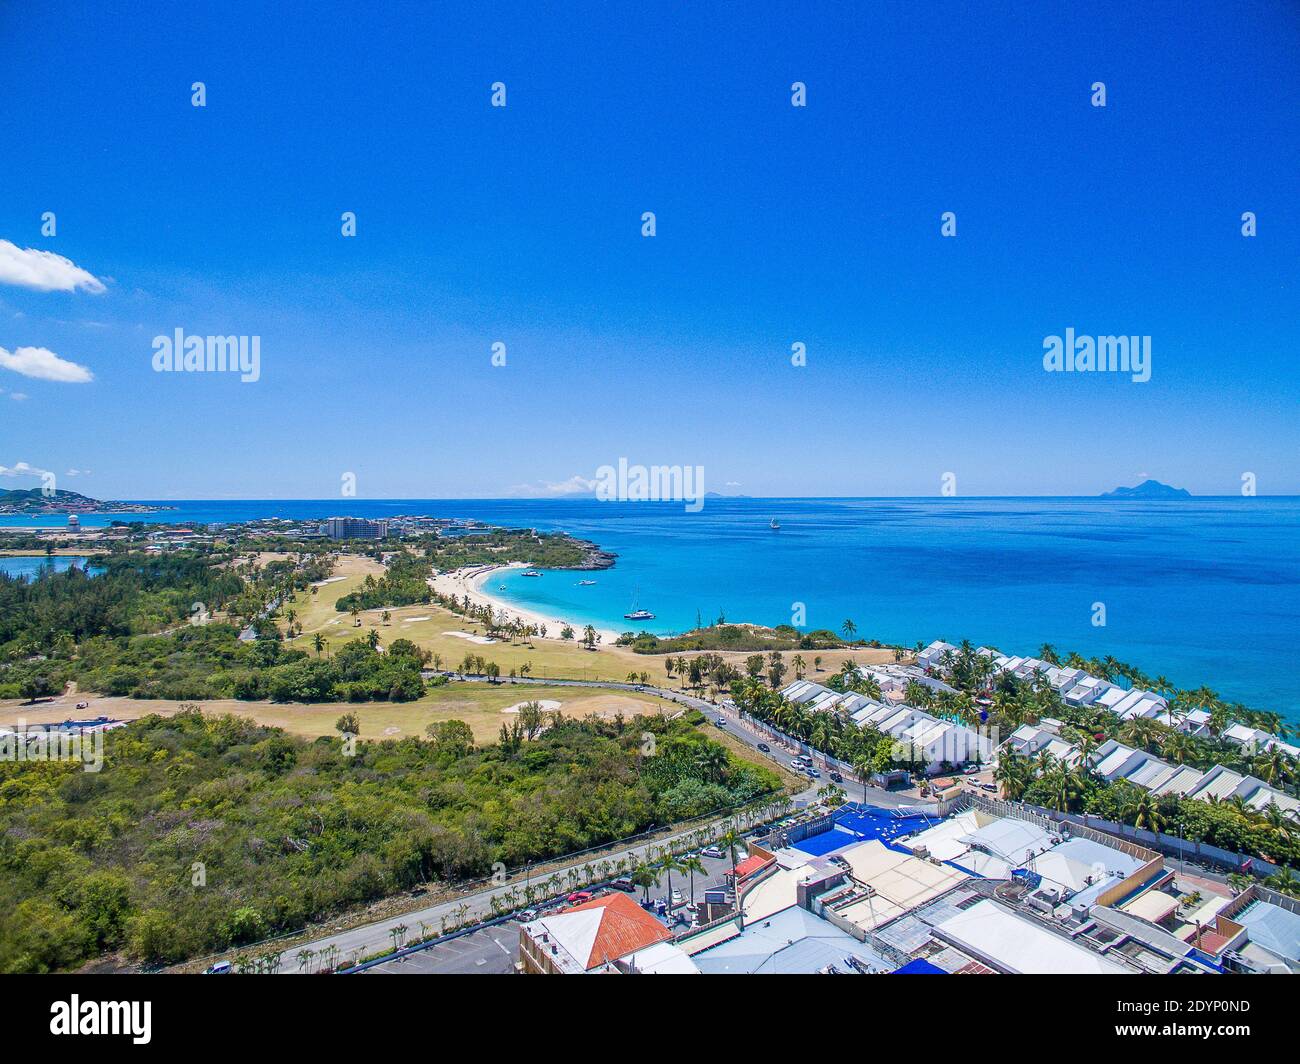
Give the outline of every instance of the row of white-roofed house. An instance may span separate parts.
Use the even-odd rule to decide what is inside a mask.
[[[1290,818],[1300,820],[1300,800],[1252,776],[1241,774],[1218,764],[1208,770],[1169,763],[1145,751],[1128,746],[1116,740],[1108,740],[1097,747],[1089,757],[1092,772],[1108,783],[1124,780],[1157,796],[1173,795],[1202,800],[1240,798],[1246,807],[1262,813],[1272,804]],[[1021,725],[1002,746],[1030,759],[1046,754],[1069,767],[1077,767],[1082,757],[1080,749],[1061,736],[1062,721],[1043,717],[1036,725]]]
[[[1036,673],[1041,673],[1066,704],[1078,707],[1094,706],[1110,711],[1122,719],[1147,718],[1196,737],[1210,735],[1210,712],[1201,708],[1185,710],[1170,707],[1167,700],[1161,694],[1138,688],[1126,688],[1077,668],[1058,666],[1035,657],[1010,657],[987,647],[978,647],[975,652],[991,660],[995,672],[1011,674],[1022,680],[1031,681]],[[1300,747],[1262,730],[1236,721],[1222,731],[1220,738],[1257,752],[1278,748],[1291,757],[1300,759]],[[917,655],[917,666],[940,673],[946,671],[945,654],[957,653],[957,648],[942,641],[934,641]]]
[[[830,711],[860,727],[871,727],[892,738],[899,747],[894,755],[899,760],[927,762],[927,772],[940,773],[943,764],[984,763],[990,759],[996,744],[986,733],[946,720],[890,697],[905,689],[907,680],[917,679],[904,673],[884,673],[884,679],[874,674],[882,670],[873,669],[859,670],[874,677],[882,688],[882,699],[878,700],[855,692],[839,692],[809,680],[795,681],[782,689],[781,694],[787,701],[800,706],[809,712]]]

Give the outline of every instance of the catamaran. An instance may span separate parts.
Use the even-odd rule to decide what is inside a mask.
[[[654,619],[655,615],[651,612],[647,610],[639,608],[638,603],[639,592],[634,598],[631,611],[624,614],[625,619],[634,620],[645,620]]]

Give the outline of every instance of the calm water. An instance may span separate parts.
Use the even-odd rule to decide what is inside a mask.
[[[0,557],[0,573],[31,578],[37,575],[42,567],[51,567],[57,572],[62,572],[73,566],[85,568],[86,557],[60,556],[47,559],[43,557]]]
[[[184,502],[175,511],[146,517],[163,521],[227,521],[269,516],[322,518],[342,513],[373,517],[421,513],[572,532],[620,555],[615,569],[584,575],[598,584],[579,588],[575,573],[549,572],[539,580],[514,573],[490,582],[518,603],[620,631],[634,599],[657,616],[644,626],[662,635],[719,617],[773,624],[790,622],[796,602],[804,605],[807,627],[838,628],[849,617],[862,637],[907,644],[938,637],[992,644],[1007,652],[1034,652],[1043,642],[1090,656],[1112,655],[1187,687],[1206,683],[1228,698],[1281,711],[1300,723],[1292,650],[1300,636],[1300,498],[1211,498],[1172,502],[1134,502],[1085,499],[931,499],[709,500],[700,514],[684,514],[682,504],[456,500]],[[1105,604],[1106,627],[1093,627],[1093,603]],[[5,524],[38,524],[27,517],[0,519]],[[107,523],[111,518],[85,517],[83,524]]]

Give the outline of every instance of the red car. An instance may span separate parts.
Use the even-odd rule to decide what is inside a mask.
[[[567,896],[567,902],[570,904],[579,904],[593,899],[593,894],[588,891],[576,891]]]

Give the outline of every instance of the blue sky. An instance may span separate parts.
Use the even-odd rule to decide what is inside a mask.
[[[54,470],[75,491],[120,498],[330,497],[353,471],[362,497],[446,497],[546,493],[615,461],[704,465],[707,489],[756,495],[934,495],[950,470],[961,494],[1092,494],[1148,475],[1207,494],[1235,494],[1246,470],[1266,494],[1300,494],[1299,132],[1300,12],[1280,2],[1216,7],[1110,4],[1033,13],[1027,5],[816,4],[816,15],[769,3],[704,12],[696,5],[568,4],[562,13],[502,2],[471,16],[450,6],[334,12],[316,5],[7,5],[0,10],[0,235],[23,266],[29,249],[57,253],[104,287],[52,292],[17,282],[0,254],[0,362],[34,370],[20,348],[45,349],[93,374],[88,383],[58,382],[0,367],[0,466]],[[152,372],[152,337],[174,331],[261,336],[261,380]],[[1152,336],[1152,379],[1043,372],[1042,339],[1065,331]],[[357,212],[358,236],[340,236],[341,212]],[[807,108],[790,106],[791,82],[807,83]],[[957,237],[940,236],[941,212],[957,213]],[[1242,211],[1257,213],[1258,236],[1240,235]],[[640,236],[642,211],[656,212],[657,236]],[[807,344],[808,366],[790,366],[792,342]],[[507,107],[489,106],[494,81],[507,84]],[[490,365],[492,342],[507,343],[507,366]],[[191,107],[192,82],[206,83],[207,107]],[[1107,107],[1090,105],[1092,82],[1106,83]],[[44,211],[56,212],[57,236],[41,236]],[[34,478],[8,475],[0,486],[35,486]]]

